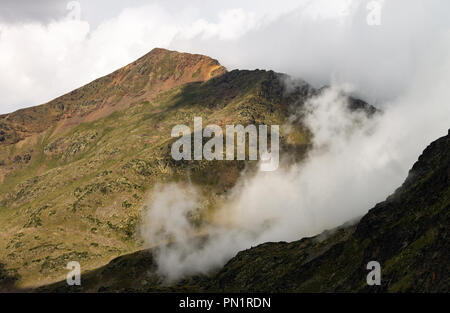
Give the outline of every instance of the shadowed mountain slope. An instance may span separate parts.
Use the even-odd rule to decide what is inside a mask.
[[[291,243],[268,243],[240,253],[233,259],[214,277],[211,288],[219,290],[234,291],[272,291],[315,292],[322,291],[357,292],[361,291],[398,292],[448,292],[450,287],[449,274],[449,255],[450,167],[450,131],[447,136],[440,138],[428,146],[413,167],[403,185],[384,201],[378,204],[365,215],[356,226],[342,227],[333,234],[320,236]],[[382,277],[382,285],[373,287],[366,285],[367,263],[373,260],[381,263]]]

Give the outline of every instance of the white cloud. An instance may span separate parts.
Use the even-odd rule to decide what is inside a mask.
[[[197,36],[201,36],[202,39],[209,39],[212,37],[216,37],[220,40],[225,40],[236,39],[240,37],[248,31],[257,28],[259,23],[255,13],[251,12],[247,13],[242,9],[232,9],[219,13],[219,21],[216,23],[212,23],[202,19],[197,20],[185,30],[184,30],[179,34],[186,39],[191,39]]]
[[[194,8],[182,2],[178,11],[162,2],[122,9],[119,15],[98,23],[94,30],[86,20],[73,21],[67,18],[52,21],[46,24],[35,22],[17,23],[9,24],[0,22],[0,70],[3,74],[0,78],[0,91],[3,96],[0,100],[0,113],[5,113],[20,108],[43,103],[127,64],[156,47],[165,47],[190,51],[199,51],[219,59],[232,68],[239,66],[244,68],[250,57],[256,62],[248,62],[248,66],[272,67],[274,58],[285,64],[290,60],[283,61],[291,52],[287,50],[267,57],[274,36],[290,38],[301,34],[304,20],[313,21],[318,19],[337,20],[348,15],[352,2],[348,0],[333,1],[331,5],[325,1],[304,1],[287,1],[284,6],[276,5],[270,1],[259,1],[255,3],[246,3],[241,6],[232,2],[230,7],[209,4],[199,8]],[[288,25],[276,33],[270,32],[271,25],[278,25],[283,19],[297,19],[293,25]],[[98,12],[109,11],[106,3],[98,2]],[[81,16],[91,15],[83,9],[85,5],[82,1]],[[294,15],[288,14],[294,6],[300,7]],[[298,52],[298,47],[294,44],[294,50]],[[258,50],[259,57],[253,53]],[[93,9],[90,2],[87,7]],[[264,33],[269,29],[268,37]],[[288,44],[284,49],[291,49]],[[250,42],[252,47],[248,49]]]

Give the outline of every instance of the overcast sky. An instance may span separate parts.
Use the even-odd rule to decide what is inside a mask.
[[[271,69],[302,77],[316,85],[328,84],[332,79],[351,83],[362,97],[376,103],[398,96],[406,86],[432,44],[438,42],[443,34],[448,33],[450,20],[450,1],[380,0],[373,1],[359,0],[213,1],[191,0],[152,1],[134,0],[82,0],[78,1],[52,0],[29,1],[21,0],[1,0],[0,8],[0,113],[7,113],[23,107],[41,104],[127,64],[156,47],[206,54],[217,59],[228,68]],[[368,25],[369,14],[379,14],[379,25]],[[438,57],[448,57],[445,50]]]

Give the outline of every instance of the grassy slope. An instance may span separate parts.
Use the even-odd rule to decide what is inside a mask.
[[[412,168],[404,184],[389,197],[369,211],[356,225],[347,225],[311,238],[306,238],[293,242],[266,243],[239,253],[222,268],[209,276],[190,277],[173,286],[166,286],[156,273],[151,249],[119,257],[103,267],[84,274],[82,287],[69,287],[63,282],[42,288],[38,291],[129,291],[134,292],[183,291],[196,292],[200,291],[217,292],[365,292],[449,292],[449,236],[448,232],[450,201],[450,129],[449,134],[437,140],[428,146]],[[373,260],[380,262],[382,273],[382,285],[371,287],[366,284],[367,263]]]

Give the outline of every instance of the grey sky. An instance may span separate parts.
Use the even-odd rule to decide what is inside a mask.
[[[15,0],[2,0],[0,3],[0,22],[14,23],[33,22],[43,22],[45,23],[63,16],[66,12],[66,7],[67,1],[55,0],[41,0],[37,1]]]
[[[81,17],[89,22],[92,28],[96,28],[103,21],[116,16],[123,10],[127,8],[139,7],[144,5],[153,4],[158,4],[173,13],[184,10],[188,10],[206,19],[214,18],[218,11],[228,8],[241,8],[255,11],[266,12],[271,12],[285,11],[297,7],[299,2],[295,0],[285,0],[281,6],[276,0],[261,6],[255,6],[255,2],[238,0],[220,1],[194,0],[187,1],[185,0],[172,0],[168,1],[148,0],[77,0],[81,5]],[[0,3],[0,22],[14,23],[35,22],[47,23],[62,17],[68,12],[66,7],[70,0],[39,0],[35,1],[23,0],[2,0]]]

